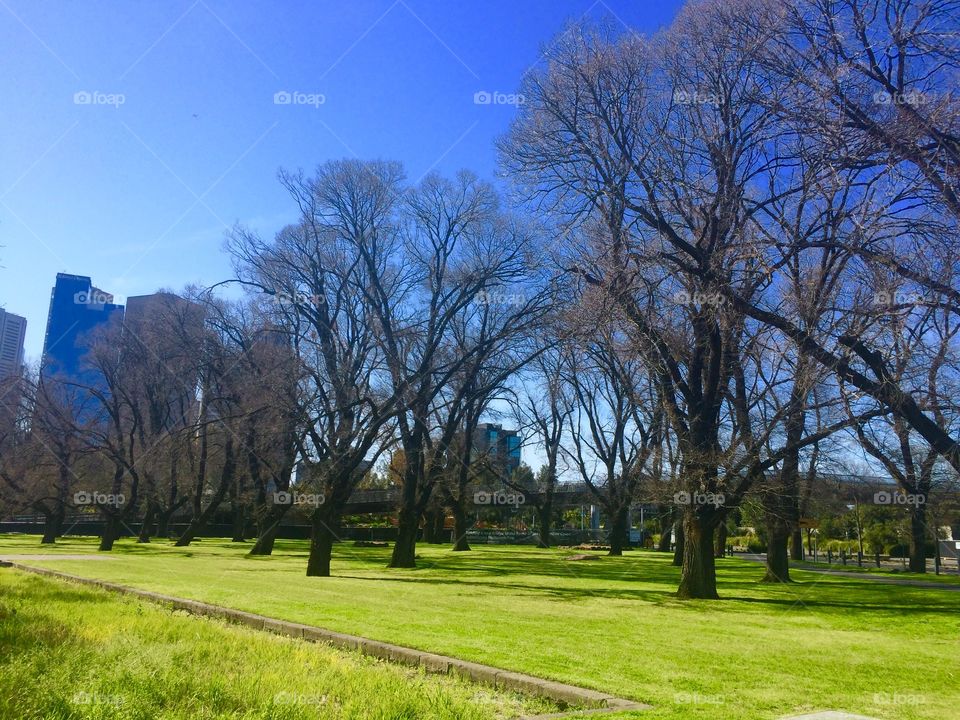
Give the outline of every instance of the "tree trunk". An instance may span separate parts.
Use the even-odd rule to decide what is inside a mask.
[[[395,568],[415,568],[416,545],[419,532],[419,523],[422,511],[429,501],[429,494],[422,498],[418,498],[418,490],[424,473],[422,439],[418,436],[404,443],[404,454],[406,466],[403,476],[400,501],[397,515],[398,535],[388,567]]]
[[[434,517],[434,525],[433,529],[435,538],[437,544],[442,544],[446,542],[444,534],[446,519],[446,508],[440,507]]]
[[[423,535],[424,541],[430,544],[440,544],[444,542],[443,535],[443,526],[445,519],[445,511],[441,506],[427,511],[423,514],[423,520],[424,530]]]
[[[801,528],[795,527],[791,535],[790,554],[791,559],[796,562],[802,562],[804,559],[804,551],[803,534]]]
[[[254,556],[268,556],[272,555],[273,550],[278,531],[278,525],[264,528],[263,532],[258,536],[253,546],[248,554]]]
[[[548,500],[544,500],[536,509],[539,525],[539,546],[545,548],[549,548],[551,543],[552,509],[552,502]]]
[[[679,520],[674,523],[675,544],[674,555],[672,565],[679,567],[683,567],[683,560],[685,549],[685,536],[682,521]]]
[[[99,551],[111,551],[115,541],[119,535],[120,521],[118,517],[111,514],[105,517],[104,528],[99,546]]]
[[[614,556],[622,556],[625,543],[627,536],[627,525],[629,506],[626,504],[615,509],[611,514],[611,530],[609,536],[610,549],[607,555]]]
[[[232,542],[245,542],[246,508],[245,503],[235,502],[233,506],[232,521]]]
[[[44,533],[40,544],[55,544],[56,539],[60,536],[65,516],[65,509],[61,506],[52,511],[44,513]]]
[[[228,437],[224,450],[224,461],[219,484],[208,506],[196,515],[197,506],[196,501],[194,508],[195,514],[185,531],[175,543],[176,547],[187,547],[203,529],[219,507],[223,500],[232,482],[236,467],[236,461],[234,453],[234,443],[232,437]]]
[[[926,573],[926,539],[925,504],[915,504],[911,512],[911,520],[909,570],[915,573]]]
[[[768,534],[766,561],[766,571],[762,581],[771,583],[778,582],[786,583],[791,582],[789,575],[789,563],[788,544],[790,533],[785,523],[779,518],[773,518],[768,520],[767,526]]]
[[[167,510],[159,510],[157,516],[157,536],[163,538],[169,538],[170,532],[170,521],[174,511],[172,508]]]
[[[191,521],[174,544],[175,547],[184,547],[189,546],[191,542],[195,539],[198,533],[202,530],[204,523],[198,518]]]
[[[467,513],[462,507],[460,503],[456,503],[453,508],[454,522],[455,526],[454,530],[455,540],[453,550],[458,552],[471,550],[468,542],[467,535],[470,525],[468,519]]]
[[[290,506],[274,504],[270,508],[263,522],[263,528],[253,546],[249,552],[248,555],[267,556],[271,555],[278,532],[280,523]]]
[[[418,530],[418,514],[415,510],[401,510],[398,516],[398,535],[393,550],[389,568],[413,568],[417,566],[415,561]]]
[[[717,528],[715,537],[714,548],[714,554],[715,558],[724,558],[726,555],[726,546],[728,535],[727,527],[725,523],[721,523]]]
[[[661,513],[659,518],[660,522],[660,536],[657,548],[658,552],[669,552],[670,548],[672,531],[674,523],[672,510],[667,510],[661,509]]]
[[[683,549],[683,561],[680,584],[676,595],[682,599],[719,599],[716,588],[715,565],[713,551],[713,526],[708,525],[695,515],[693,511],[688,510],[684,512],[683,527],[684,536]]]
[[[150,531],[157,514],[157,508],[155,502],[149,501],[141,524],[137,542],[140,543],[150,543]]]
[[[312,514],[312,521],[310,550],[306,574],[309,577],[329,577],[330,573],[332,550],[335,537],[334,528],[336,524],[334,516],[337,512],[332,508],[321,506]]]

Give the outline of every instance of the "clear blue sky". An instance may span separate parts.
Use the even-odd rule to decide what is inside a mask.
[[[221,249],[225,228],[239,221],[269,235],[293,218],[291,204],[275,180],[279,167],[311,169],[326,159],[350,156],[400,159],[412,180],[434,168],[447,174],[466,167],[490,179],[497,169],[493,140],[507,129],[515,108],[509,104],[475,104],[475,92],[515,92],[523,71],[538,62],[541,50],[571,18],[609,16],[643,33],[654,32],[671,20],[679,1],[577,0],[407,0],[283,1],[171,0],[167,2],[0,0],[0,43],[4,68],[0,84],[0,307],[28,318],[27,359],[39,360],[51,286],[58,271],[92,276],[96,285],[123,298],[194,282],[208,284],[227,278],[230,269]],[[276,104],[277,92],[302,93],[302,103],[324,98],[323,104]]]

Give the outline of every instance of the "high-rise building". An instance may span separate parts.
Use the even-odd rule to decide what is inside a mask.
[[[24,346],[24,341],[27,322],[25,318],[0,309],[0,379],[18,375],[23,364]]]
[[[195,418],[197,413],[199,373],[197,355],[204,331],[205,307],[173,293],[160,291],[154,294],[128,297],[123,317],[124,349],[130,354],[128,368],[138,368],[149,387],[143,386],[140,391],[152,395],[152,402],[167,403],[163,421],[167,429],[171,429],[191,415]]]
[[[0,434],[6,434],[14,425],[18,416],[22,397],[22,386],[20,380],[20,373],[23,363],[24,341],[27,319],[0,309]]]
[[[521,465],[521,438],[517,430],[504,430],[500,424],[488,423],[481,423],[477,428],[474,438],[474,448],[478,453],[486,455],[508,478]]]
[[[188,343],[201,337],[204,327],[206,312],[203,306],[173,293],[161,291],[150,295],[131,296],[127,298],[123,319],[124,330],[139,336],[153,335],[153,343],[162,346],[170,346],[177,343]]]
[[[55,286],[52,290],[41,366],[44,377],[63,379],[81,383],[95,380],[83,366],[83,358],[90,346],[92,331],[104,327],[112,320],[121,321],[123,316],[123,306],[114,304],[112,295],[93,286],[90,277],[58,273]]]

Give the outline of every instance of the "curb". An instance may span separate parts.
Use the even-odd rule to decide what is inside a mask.
[[[236,623],[255,629],[312,642],[323,642],[336,647],[408,666],[423,667],[426,672],[459,676],[465,679],[499,688],[553,700],[565,706],[581,706],[585,709],[529,717],[525,720],[544,720],[570,717],[577,715],[653,709],[650,705],[616,697],[609,694],[481,664],[352,635],[327,630],[319,627],[291,622],[202,602],[171,596],[53,570],[10,562],[9,566],[28,572],[129,595],[169,606],[195,615],[216,618]]]

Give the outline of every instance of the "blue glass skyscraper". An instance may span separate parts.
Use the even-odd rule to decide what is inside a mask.
[[[91,371],[84,367],[83,359],[90,346],[93,331],[107,325],[111,320],[122,321],[124,307],[113,303],[113,296],[93,286],[90,277],[58,273],[55,286],[52,291],[43,351],[42,372],[44,377],[85,384],[97,381]]]

